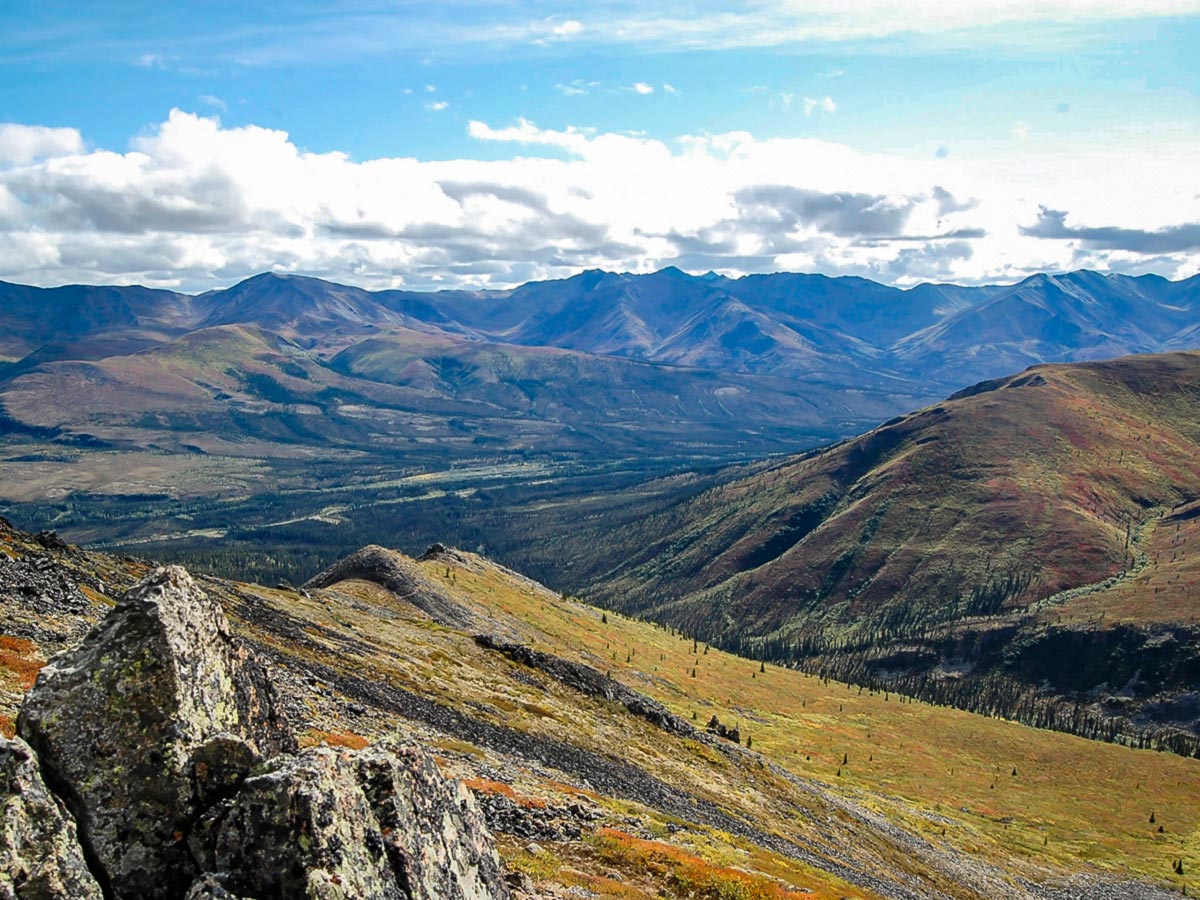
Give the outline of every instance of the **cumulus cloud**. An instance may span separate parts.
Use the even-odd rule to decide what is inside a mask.
[[[128,151],[86,150],[76,131],[0,129],[6,164],[0,166],[0,279],[46,284],[68,281],[149,283],[201,290],[267,269],[298,271],[374,287],[501,286],[598,267],[620,271],[647,271],[669,264],[735,273],[784,269],[867,275],[902,284],[918,280],[983,281],[1016,277],[1026,269],[1061,269],[1076,260],[1081,243],[1090,247],[1089,265],[1137,265],[1137,252],[1152,254],[1165,274],[1191,274],[1197,260],[1195,226],[1170,225],[1200,201],[1181,196],[1195,153],[1159,154],[1154,172],[1134,178],[1122,157],[1047,161],[1024,156],[1007,167],[995,160],[963,162],[866,154],[832,142],[809,139],[760,140],[745,132],[685,136],[671,142],[579,128],[545,129],[525,119],[510,123],[469,122],[470,139],[507,147],[513,158],[428,160],[397,157],[356,161],[341,152],[306,153],[282,131],[252,126],[226,128],[215,118],[174,111],[157,129],[133,140]],[[1059,209],[1079,210],[1080,222],[1120,214],[1125,228],[1083,228]]]
[[[829,193],[783,185],[757,185],[738,190],[733,197],[744,222],[777,225],[789,233],[802,227],[843,237],[877,237],[901,234],[916,203],[916,198],[849,193]]]
[[[63,156],[83,152],[84,146],[81,134],[74,128],[52,128],[0,122],[0,164],[25,164],[41,158]]]
[[[934,185],[932,193],[933,199],[936,201],[939,215],[945,216],[954,213],[968,211],[978,206],[980,202],[974,198],[960,200],[952,193],[939,185]]]
[[[434,101],[425,103],[425,108],[430,111],[438,112],[446,110],[449,106],[448,101]]]
[[[636,82],[631,86],[631,90],[641,95],[648,95],[653,93],[655,89],[652,85],[644,82]]]

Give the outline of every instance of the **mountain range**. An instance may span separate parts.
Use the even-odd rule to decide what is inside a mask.
[[[458,458],[489,450],[624,455],[634,452],[684,457],[745,458],[849,436],[983,378],[997,377],[1039,362],[1084,360],[1189,347],[1195,338],[1200,276],[1181,282],[1085,272],[1032,276],[1016,285],[968,287],[925,284],[904,291],[861,279],[814,275],[692,276],[673,268],[643,275],[588,271],[564,280],[532,283],[507,291],[373,292],[300,276],[263,274],[228,288],[194,296],[137,287],[69,287],[42,289],[0,283],[0,404],[6,429],[91,444],[221,452],[246,442],[270,456],[281,446],[312,445],[375,449],[436,440]]]

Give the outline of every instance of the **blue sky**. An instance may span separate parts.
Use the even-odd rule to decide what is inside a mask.
[[[483,2],[396,2],[224,4],[9,3],[0,11],[0,220],[8,250],[0,249],[0,278],[35,282],[136,281],[201,289],[269,268],[300,271],[371,285],[505,284],[597,266],[643,270],[670,264],[738,273],[788,268],[863,275],[901,284],[924,280],[1006,280],[1039,268],[1088,267],[1183,277],[1198,270],[1200,217],[1200,3],[1181,0],[982,0],[972,3],[849,1],[837,9],[807,0],[691,4]]]

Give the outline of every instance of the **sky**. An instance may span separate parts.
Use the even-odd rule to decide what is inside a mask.
[[[890,284],[1011,282],[1038,271],[1094,270],[1182,278],[1200,273],[1200,0],[754,0],[690,3],[475,0],[151,4],[84,0],[0,0],[0,279],[28,284],[135,283],[200,292],[264,271],[295,272],[373,288],[505,287],[594,268],[645,273],[671,264],[695,273],[816,272],[867,277]]]

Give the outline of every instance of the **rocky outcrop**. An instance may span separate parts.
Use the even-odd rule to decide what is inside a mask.
[[[78,648],[45,666],[18,719],[18,729],[36,750],[47,782],[79,824],[77,844],[69,816],[60,811],[60,843],[46,851],[63,868],[85,857],[100,886],[93,892],[1,894],[20,898],[99,897],[101,886],[108,900],[293,900],[494,900],[508,896],[492,840],[469,793],[443,779],[430,759],[416,747],[369,748],[356,754],[319,747],[298,753],[265,669],[232,634],[222,611],[181,568],[168,566],[134,588]],[[31,771],[38,771],[32,752],[17,742]]]
[[[381,900],[402,900],[407,897],[386,856],[383,838],[363,791],[359,788],[356,767],[351,756],[328,748],[314,748],[297,755],[281,756],[269,762],[265,770],[246,780],[235,795],[212,809],[193,837],[192,846],[204,869],[227,874],[221,880],[223,888],[238,896],[302,898],[377,898]]]
[[[223,874],[215,879],[220,888],[235,896],[299,898],[377,898],[381,900],[484,900],[504,896],[503,877],[492,840],[470,795],[460,786],[445,781],[428,755],[413,746],[372,747],[356,753],[322,747],[276,758],[242,784],[238,791],[208,812],[190,842],[204,869]]]
[[[21,711],[17,728],[38,754],[44,771],[79,823],[81,839],[106,879],[124,895],[150,898],[182,896],[196,873],[183,839],[209,796],[243,778],[258,759],[294,746],[265,671],[233,637],[223,613],[179,566],[161,569],[131,591],[77,649],[55,658],[42,670]]]
[[[584,834],[593,830],[603,814],[578,802],[569,805],[533,804],[518,802],[500,793],[480,792],[477,798],[487,824],[493,831],[523,838],[558,842],[580,840]]]
[[[366,748],[357,759],[359,781],[385,838],[385,849],[394,869],[401,875],[412,900],[485,900],[503,889],[503,875],[493,841],[472,795],[459,782],[446,782],[429,756],[413,745],[388,748]]]
[[[513,642],[493,634],[481,634],[474,637],[477,646],[496,651],[515,661],[540,671],[563,684],[588,696],[619,703],[631,714],[648,721],[660,729],[679,736],[695,738],[700,734],[690,723],[669,711],[664,705],[643,694],[624,685],[591,666],[533,649],[529,646]]]
[[[24,741],[0,738],[0,900],[102,900],[101,889],[88,868],[78,841],[74,822],[58,800],[45,786],[34,753]]]
[[[376,545],[368,545],[339,561],[309,580],[303,587],[310,589],[325,588],[347,580],[364,580],[380,585],[393,594],[429,615],[438,624],[468,632],[477,631],[489,627],[486,618],[451,598],[436,584],[429,579],[416,561],[395,551]]]

